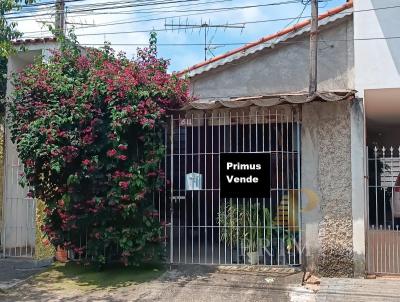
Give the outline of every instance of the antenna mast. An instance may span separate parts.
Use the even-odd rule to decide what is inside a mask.
[[[172,20],[172,23],[165,23],[165,28],[168,29],[168,28],[172,30],[172,31],[175,29],[179,31],[180,30],[195,29],[199,29],[199,31],[205,30],[204,31],[204,59],[206,62],[207,58],[207,52],[210,51],[211,53],[210,46],[210,42],[207,42],[208,32],[210,28],[215,28],[216,31],[219,28],[223,28],[224,30],[229,29],[240,29],[243,31],[244,27],[245,29],[245,24],[234,25],[226,24],[220,24],[214,25],[209,22],[202,22],[199,24],[193,24],[187,23],[189,22],[183,23],[179,22],[178,24],[174,24]]]

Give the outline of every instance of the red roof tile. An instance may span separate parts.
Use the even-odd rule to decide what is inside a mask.
[[[14,43],[14,45],[20,45],[35,44],[39,44],[51,42],[55,42],[57,41],[55,37],[45,37],[41,38],[25,39],[16,40]]]

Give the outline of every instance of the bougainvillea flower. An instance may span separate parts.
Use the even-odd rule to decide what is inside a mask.
[[[129,181],[121,181],[120,180],[119,185],[121,188],[126,190],[129,186]]]
[[[178,109],[190,101],[188,81],[168,72],[168,61],[157,57],[154,34],[152,36],[151,47],[139,50],[134,60],[122,54],[116,55],[108,44],[100,49],[86,48],[84,53],[73,38],[59,41],[62,45],[57,49],[52,50],[48,60],[30,65],[16,75],[13,82],[15,89],[10,100],[10,125],[11,139],[16,145],[24,169],[23,182],[32,190],[27,195],[42,200],[45,204],[45,217],[42,229],[51,244],[73,250],[92,262],[102,265],[111,259],[122,259],[126,265],[136,265],[153,255],[158,255],[154,242],[160,239],[162,231],[158,218],[145,213],[152,213],[153,205],[152,195],[146,193],[163,191],[165,173],[158,169],[165,153],[163,138],[167,110]],[[86,235],[89,239],[83,247],[81,241]],[[139,225],[142,236],[137,235]]]
[[[107,155],[108,157],[112,157],[116,155],[117,151],[114,149],[109,150],[107,151]]]

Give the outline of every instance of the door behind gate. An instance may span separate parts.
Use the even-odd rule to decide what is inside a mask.
[[[301,254],[300,187],[300,128],[298,107],[286,106],[272,109],[256,107],[238,110],[223,110],[204,113],[199,111],[188,112],[172,116],[165,137],[167,145],[164,166],[166,173],[166,189],[156,202],[164,228],[165,242],[169,263],[228,264],[300,265]],[[270,198],[220,198],[219,161],[221,153],[269,153],[271,158],[270,167],[271,191]]]

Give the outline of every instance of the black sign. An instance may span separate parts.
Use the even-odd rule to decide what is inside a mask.
[[[266,198],[270,197],[270,153],[220,153],[220,194],[221,198]]]

